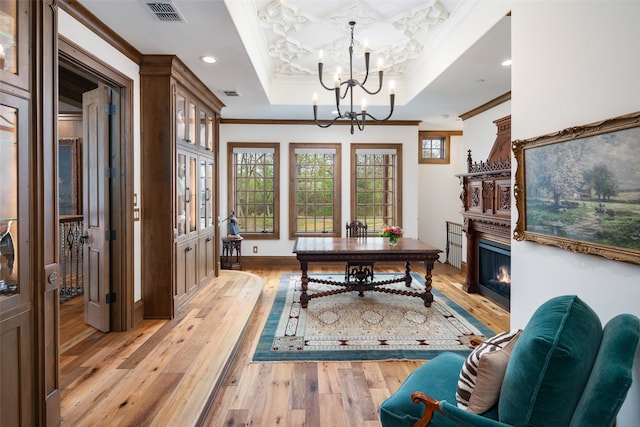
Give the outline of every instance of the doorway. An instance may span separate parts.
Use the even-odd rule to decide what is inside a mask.
[[[60,245],[61,265],[64,255],[69,255],[66,271],[75,274],[76,282],[69,282],[65,292],[75,295],[72,316],[80,334],[93,331],[86,322],[102,332],[128,330],[134,326],[133,233],[133,163],[131,99],[133,85],[132,80],[61,36],[59,42],[59,163],[59,199],[61,226]],[[85,212],[87,202],[100,204],[101,217],[99,230],[92,226],[93,218]],[[96,103],[95,92],[106,93],[110,107],[87,107],[88,103]],[[104,159],[100,173],[95,173],[95,164],[87,167],[87,162],[96,162],[95,150],[100,150]],[[95,244],[100,241],[100,269],[86,270],[87,266],[95,266]],[[87,132],[95,132],[98,125],[105,127],[100,138],[92,139]],[[96,181],[105,189],[99,201],[95,201]],[[75,226],[64,228],[62,223],[70,219],[76,221]],[[61,310],[61,320],[69,321],[68,310]],[[75,339],[66,335],[61,321],[61,337]],[[96,302],[101,311],[96,315]]]

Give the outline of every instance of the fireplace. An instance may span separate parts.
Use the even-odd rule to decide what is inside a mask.
[[[467,157],[467,173],[458,175],[463,188],[460,197],[463,204],[463,229],[467,237],[467,276],[462,289],[470,293],[478,292],[500,305],[508,309],[510,305],[510,288],[496,279],[501,267],[505,268],[503,275],[510,274],[510,245],[511,207],[512,190],[511,185],[511,147],[510,116],[494,121],[497,127],[497,136],[486,162],[473,162],[470,150]]]
[[[506,309],[510,309],[510,289],[511,285],[510,254],[510,246],[491,240],[480,238],[478,242],[478,282],[479,292]]]

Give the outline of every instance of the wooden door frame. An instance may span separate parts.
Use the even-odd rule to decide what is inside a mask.
[[[119,135],[112,135],[112,143],[111,152],[114,159],[115,176],[111,179],[111,229],[116,230],[116,237],[111,246],[111,290],[117,294],[116,302],[111,305],[111,331],[125,331],[134,327],[138,319],[133,313],[141,310],[134,310],[134,220],[133,143],[133,80],[115,69],[59,34],[58,39],[58,57],[73,66],[80,72],[99,80],[119,93],[120,99],[120,108],[116,112],[120,130]]]

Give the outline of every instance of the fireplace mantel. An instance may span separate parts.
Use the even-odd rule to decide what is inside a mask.
[[[479,291],[478,282],[478,239],[483,238],[510,245],[511,213],[511,146],[510,115],[494,121],[497,127],[497,136],[486,162],[473,162],[470,149],[467,158],[467,173],[458,175],[463,188],[460,196],[463,206],[463,229],[467,236],[467,278],[463,287],[466,292],[473,293]]]

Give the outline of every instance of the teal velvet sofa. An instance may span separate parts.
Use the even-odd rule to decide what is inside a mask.
[[[383,427],[420,426],[478,426],[611,427],[632,383],[632,371],[640,337],[640,320],[632,314],[622,314],[611,319],[603,329],[598,315],[575,294],[552,298],[537,309],[515,343],[506,367],[497,402],[486,412],[477,414],[462,410],[456,403],[456,390],[461,369],[466,357],[451,353],[443,353],[412,372],[396,392],[381,405],[379,414]]]

